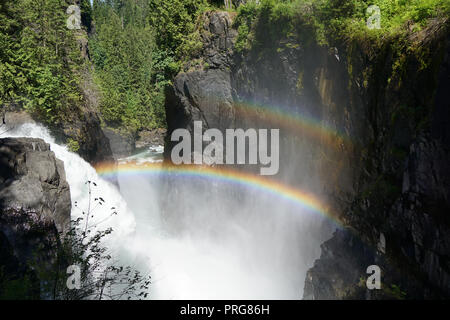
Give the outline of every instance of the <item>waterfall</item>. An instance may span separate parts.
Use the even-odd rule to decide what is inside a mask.
[[[89,188],[86,182],[90,181],[94,182],[97,186],[91,185],[92,190],[91,205],[96,197],[102,197],[105,201],[105,206],[97,206],[93,212],[94,217],[90,221],[89,225],[95,225],[99,223],[94,229],[99,229],[103,230],[111,226],[114,231],[114,238],[121,240],[109,241],[107,245],[113,251],[120,250],[123,245],[121,242],[130,240],[135,231],[136,225],[135,219],[133,213],[129,210],[125,201],[116,187],[111,183],[99,177],[95,169],[88,163],[78,155],[69,151],[67,147],[57,144],[46,128],[36,124],[27,123],[13,128],[2,135],[0,137],[22,137],[39,138],[47,142],[57,158],[63,161],[66,175],[66,179],[70,187],[71,198],[72,202],[72,221],[82,216],[82,211],[86,211],[89,206]],[[119,215],[112,215],[111,207],[115,208]]]
[[[107,205],[96,209],[95,219],[103,222],[97,228],[113,227],[113,234],[105,245],[118,255],[121,264],[137,266],[140,271],[151,273],[150,299],[301,299],[306,271],[320,255],[320,245],[330,234],[330,229],[325,228],[323,217],[304,212],[289,203],[254,190],[225,185],[217,181],[185,180],[174,180],[169,185],[161,178],[121,175],[117,177],[120,188],[99,176],[93,167],[66,147],[57,144],[46,128],[35,124],[25,124],[3,134],[12,137],[27,137],[40,138],[49,143],[53,152],[64,164],[73,204],[77,202],[79,208],[88,208],[88,189],[85,181],[94,181],[97,185],[93,191],[95,196],[101,196]],[[72,211],[72,218],[80,217],[81,211],[74,207]],[[112,207],[120,214],[108,218]]]

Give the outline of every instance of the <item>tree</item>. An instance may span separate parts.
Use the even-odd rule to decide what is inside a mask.
[[[66,28],[66,2],[62,0],[5,0],[0,6],[0,17],[2,21],[0,28],[0,104],[14,104],[23,107],[45,122],[55,124],[72,113],[66,111],[75,111],[81,98],[77,71],[81,62],[81,57],[73,33]]]
[[[170,62],[164,61],[167,57],[162,50],[157,49],[155,37],[156,30],[149,24],[150,7],[147,1],[140,2],[125,0],[111,3],[101,2],[95,2],[93,14],[95,20],[96,32],[90,36],[90,43],[91,54],[95,67],[96,80],[102,92],[102,98],[100,104],[102,114],[108,125],[134,134],[141,129],[151,129],[165,126],[164,95],[163,90],[168,81],[164,74]]]

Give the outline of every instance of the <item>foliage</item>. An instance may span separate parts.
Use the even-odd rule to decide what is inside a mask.
[[[81,18],[82,25],[84,25],[89,33],[91,31],[92,23],[92,9],[91,5],[90,0],[81,0],[80,4]]]
[[[198,52],[202,45],[198,28],[198,23],[203,12],[211,7],[206,0],[149,0],[143,1],[119,0],[93,2],[93,17],[95,24],[95,32],[90,38],[90,45],[92,56],[96,69],[96,80],[102,92],[101,112],[108,125],[121,128],[131,132],[165,126],[164,88],[178,72],[181,66],[193,53]]]
[[[405,300],[407,297],[407,293],[404,291],[398,286],[394,284],[391,284],[391,287],[388,287],[384,288],[385,293],[390,296],[394,299],[399,300]]]
[[[36,297],[32,294],[34,290],[32,276],[29,274],[24,274],[23,277],[14,277],[8,276],[8,273],[4,271],[4,265],[0,269],[0,300],[31,300]]]
[[[89,55],[95,66],[94,78],[101,94],[100,111],[106,124],[133,133],[139,130],[165,126],[164,88],[178,72],[185,61],[202,47],[198,25],[203,12],[212,8],[208,0],[96,0],[91,4],[89,0],[81,0],[80,4],[83,29],[89,32]],[[82,113],[84,100],[81,88],[82,74],[87,70],[86,61],[82,59],[76,38],[84,37],[84,31],[69,30],[66,26],[66,8],[74,2],[67,0],[4,0],[0,4],[0,106],[16,105],[21,106],[49,124],[54,125],[70,120],[73,115]]]
[[[250,49],[251,42],[250,33],[253,21],[255,20],[259,13],[259,7],[255,1],[251,1],[244,5],[240,6],[238,9],[238,14],[236,18],[234,23],[238,30],[238,36],[235,45],[236,50],[241,51]]]
[[[71,222],[70,230],[61,235],[61,243],[55,245],[55,259],[48,266],[48,261],[40,262],[38,257],[43,255],[38,250],[33,268],[37,271],[41,286],[41,298],[55,300],[108,300],[131,299],[147,299],[150,282],[150,276],[145,276],[130,266],[120,266],[113,258],[112,254],[103,243],[113,232],[112,227],[102,230],[97,226],[108,219],[92,223],[96,208],[107,205],[102,197],[96,197],[92,200],[93,190],[96,186],[95,182],[87,181],[89,192],[89,201],[88,208],[81,210],[83,216]],[[67,285],[68,274],[66,272],[67,266],[78,266],[80,270],[80,289],[69,289]],[[111,216],[119,214],[111,207]],[[47,251],[48,247],[41,249]],[[74,204],[77,209],[79,204]]]
[[[30,112],[47,122],[57,123],[63,120],[68,111],[76,107],[81,98],[78,85],[79,80],[76,71],[80,63],[80,58],[73,35],[66,27],[66,20],[65,11],[67,4],[62,0],[20,0],[16,1],[6,0],[0,4],[0,71],[0,104],[20,103]]]
[[[95,80],[101,91],[100,110],[107,124],[133,132],[146,128],[165,127],[164,88],[178,72],[181,66],[202,47],[199,31],[203,12],[223,6],[223,1],[214,0],[94,0],[92,8],[89,0],[82,0],[80,4],[83,26],[90,32],[89,45],[90,54],[95,66]],[[80,87],[80,71],[84,64],[75,37],[78,33],[66,28],[66,7],[73,2],[66,0],[4,0],[0,4],[0,105],[18,104],[48,123],[56,125],[81,110],[82,98]],[[449,15],[450,2],[446,0],[379,0],[375,2],[381,8],[381,30],[370,30],[365,27],[367,16],[366,8],[374,2],[367,0],[264,0],[258,1],[250,0],[238,7],[235,25],[239,31],[236,46],[237,51],[249,50],[260,42],[268,41],[274,37],[293,37],[307,26],[319,44],[332,44],[338,39],[379,39],[383,37],[401,34],[408,30],[419,30],[426,25],[430,18]]]
[[[155,44],[153,31],[145,21],[146,8],[130,1],[124,1],[122,6],[118,9],[104,3],[97,3],[94,10],[94,16],[96,32],[90,39],[90,45],[92,57],[95,67],[95,78],[101,90],[102,96],[100,107],[103,117],[110,126],[124,128],[128,131],[134,132],[142,128],[151,128],[164,126],[164,111],[161,97],[162,93],[161,84],[156,81],[157,70],[154,65]]]
[[[206,0],[149,0],[150,11],[149,18],[150,25],[155,29],[158,47],[163,50],[173,53],[177,60],[181,61],[184,57],[189,56],[192,51],[198,49],[200,42],[196,28],[197,23],[202,13],[211,8]]]
[[[425,26],[431,18],[442,16],[448,16],[450,12],[450,2],[446,0],[380,0],[375,2],[367,0],[262,0],[260,6],[251,1],[239,8],[236,23],[239,33],[237,44],[237,50],[249,49],[249,44],[245,44],[245,39],[253,39],[257,25],[264,25],[269,33],[288,36],[297,29],[306,24],[313,27],[313,31],[319,44],[332,44],[336,39],[377,38],[401,34],[408,30],[407,25],[415,30],[419,30]],[[371,4],[379,5],[381,12],[381,29],[375,29],[371,30],[366,27],[366,22],[370,15],[366,11]]]
[[[79,142],[74,140],[71,138],[70,137],[67,141],[67,145],[70,151],[73,152],[77,152],[80,148]]]

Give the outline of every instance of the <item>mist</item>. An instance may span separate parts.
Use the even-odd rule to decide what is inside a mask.
[[[320,255],[320,244],[330,236],[333,226],[321,215],[307,211],[295,204],[272,194],[244,185],[227,184],[222,181],[198,176],[188,179],[175,175],[130,175],[119,171],[116,184],[101,177],[87,162],[56,143],[45,128],[31,123],[8,132],[7,136],[20,136],[41,138],[50,144],[57,157],[64,161],[67,178],[71,189],[72,203],[77,201],[80,207],[87,206],[87,191],[85,181],[90,180],[96,182],[98,186],[94,193],[103,197],[106,201],[108,208],[99,208],[95,214],[95,221],[102,221],[107,218],[98,228],[113,227],[113,234],[105,244],[119,259],[120,264],[131,265],[152,276],[149,299],[301,299],[306,272]],[[120,159],[122,164],[131,161],[135,163],[158,162],[163,151],[160,145],[151,152],[147,151],[126,159]],[[118,209],[119,215],[109,218],[112,205]],[[73,207],[72,220],[80,215],[80,211]]]

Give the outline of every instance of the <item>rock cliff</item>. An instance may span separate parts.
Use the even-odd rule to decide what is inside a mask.
[[[224,129],[234,127],[234,118],[233,101],[231,85],[231,60],[233,44],[237,32],[231,28],[232,20],[227,12],[210,12],[205,15],[201,33],[202,40],[204,44],[202,52],[185,66],[184,70],[175,78],[173,86],[168,87],[166,94],[166,113],[168,128],[168,133],[165,145],[168,152],[174,146],[170,140],[170,135],[176,128],[185,128],[192,132],[194,121],[203,121],[203,129],[214,128]]]
[[[193,121],[202,120],[205,128],[262,127],[280,127],[282,160],[277,178],[301,188],[305,187],[328,202],[344,227],[322,246],[322,256],[308,272],[303,297],[307,299],[390,298],[435,298],[450,297],[450,280],[449,159],[449,120],[449,26],[446,20],[433,20],[425,30],[409,33],[407,39],[387,38],[381,45],[367,40],[356,40],[322,46],[315,41],[311,28],[306,24],[293,35],[273,34],[263,20],[256,23],[252,48],[244,51],[234,50],[235,35],[231,13],[213,12],[206,15],[202,26],[203,52],[188,63],[168,90],[166,105],[168,132],[166,144],[166,157],[171,153],[170,135],[177,127],[192,130]],[[378,264],[382,271],[382,290],[368,290],[365,285],[367,266]]]

